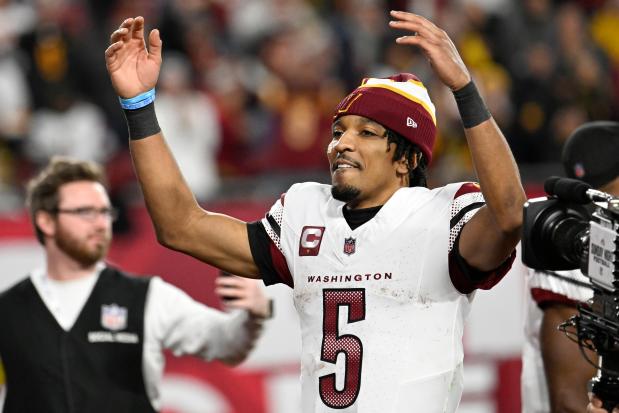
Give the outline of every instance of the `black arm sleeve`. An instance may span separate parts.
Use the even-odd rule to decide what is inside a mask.
[[[263,225],[260,221],[247,223],[248,237],[251,251],[253,258],[260,272],[262,278],[265,285],[271,285],[283,282],[282,281],[275,269],[270,251],[272,242]]]
[[[459,245],[460,233],[456,238],[452,249],[449,254],[450,276],[454,285],[461,293],[466,294],[470,293],[476,289],[490,289],[502,279],[510,269],[515,258],[516,251],[514,250],[508,258],[495,269],[488,271],[482,271],[470,265],[461,255],[459,251]]]

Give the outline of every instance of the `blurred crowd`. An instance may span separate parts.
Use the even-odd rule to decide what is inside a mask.
[[[425,82],[436,105],[439,130],[435,159],[430,169],[431,186],[474,176],[458,114],[449,90],[433,78],[426,59],[416,50],[393,43],[398,34],[387,27],[389,9],[414,11],[429,18],[448,32],[472,73],[493,114],[508,139],[520,166],[557,162],[563,141],[575,127],[587,120],[619,118],[619,0],[558,1],[546,0],[111,0],[0,0],[0,211],[22,208],[22,184],[53,155],[65,155],[102,162],[108,169],[111,194],[121,198],[136,189],[127,150],[127,134],[123,116],[107,76],[103,56],[111,32],[128,16],[144,15],[148,29],[159,27],[164,43],[164,64],[157,90],[156,108],[161,125],[190,186],[201,201],[221,198],[235,181],[249,183],[253,195],[265,183],[286,177],[328,173],[324,150],[330,137],[331,116],[338,101],[365,76],[387,76],[397,72],[414,72]]]

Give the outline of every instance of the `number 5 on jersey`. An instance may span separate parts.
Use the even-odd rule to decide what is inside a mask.
[[[339,336],[339,328],[338,324],[340,307],[348,306],[348,324],[365,320],[365,289],[323,289],[323,336],[321,354],[321,360],[335,365],[339,353],[344,353],[346,364],[345,368],[344,387],[339,391],[336,386],[336,377],[335,373],[319,377],[319,390],[322,401],[329,407],[339,409],[351,406],[355,401],[360,391],[363,347],[361,340],[357,336],[349,334]]]

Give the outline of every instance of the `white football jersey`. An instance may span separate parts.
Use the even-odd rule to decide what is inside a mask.
[[[548,390],[541,351],[540,340],[540,330],[543,316],[543,312],[538,305],[547,302],[559,302],[576,304],[592,298],[593,294],[589,279],[578,270],[550,272],[544,272],[528,269],[525,279],[525,340],[522,355],[522,374],[521,379],[522,413],[546,413],[550,411],[550,406]]]
[[[330,185],[305,183],[294,185],[271,209],[262,222],[281,257],[273,256],[274,265],[283,281],[294,288],[294,301],[300,319],[302,335],[301,373],[303,413],[329,412],[386,413],[421,412],[430,413],[455,412],[462,395],[463,327],[472,299],[472,294],[460,293],[452,281],[455,270],[450,274],[448,254],[462,227],[484,203],[477,185],[459,183],[431,190],[419,187],[399,189],[373,218],[354,230],[349,227],[342,213],[343,203],[332,198]]]

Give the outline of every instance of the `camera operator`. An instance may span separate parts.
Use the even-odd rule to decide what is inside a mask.
[[[586,301],[593,296],[589,279],[578,270],[566,271],[538,271],[530,269],[526,279],[530,294],[525,323],[526,342],[523,353],[522,394],[523,413],[562,412],[583,412],[587,403],[587,383],[596,374],[596,369],[584,358],[578,345],[556,328],[559,324],[577,314],[577,303]],[[563,149],[562,160],[567,177],[581,180],[602,191],[619,197],[619,122],[597,121],[587,123],[576,129],[566,142]],[[588,359],[597,362],[597,354],[585,349]],[[588,411],[599,413],[606,412],[591,405]]]

